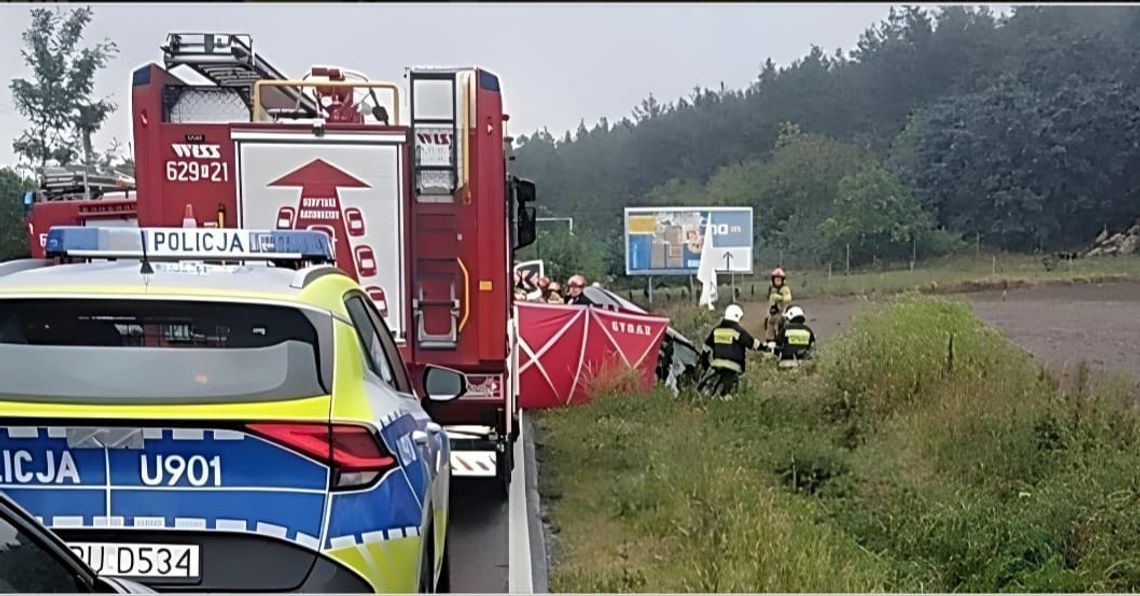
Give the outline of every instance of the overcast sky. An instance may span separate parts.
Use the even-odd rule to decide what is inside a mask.
[[[256,51],[285,74],[300,76],[313,64],[334,64],[362,71],[374,79],[400,81],[406,65],[481,65],[501,76],[511,135],[526,134],[545,126],[555,135],[576,127],[581,118],[590,126],[603,116],[613,121],[624,116],[650,92],[665,102],[687,94],[695,86],[743,88],[756,76],[765,57],[784,66],[807,52],[814,42],[829,51],[852,48],[863,30],[886,16],[890,4],[842,5],[702,4],[698,5],[470,4],[289,4],[268,5],[232,4],[94,4],[94,19],[87,31],[88,41],[110,37],[121,51],[95,81],[97,95],[110,95],[120,106],[96,138],[97,149],[105,149],[113,137],[129,142],[129,74],[136,66],[162,60],[159,48],[168,32],[242,32],[252,34]],[[15,163],[10,141],[26,126],[13,107],[8,81],[28,74],[20,56],[21,34],[29,25],[29,4],[2,4],[0,14],[0,165]]]

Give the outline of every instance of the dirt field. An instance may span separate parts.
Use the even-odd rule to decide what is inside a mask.
[[[1107,373],[1122,372],[1140,376],[1140,282],[1124,282],[1107,284],[1039,286],[1008,291],[1004,297],[1001,291],[957,296],[970,302],[979,316],[1035,355],[1040,361],[1062,371],[1071,370],[1082,360]],[[809,323],[824,343],[846,328],[864,301],[856,298],[806,300],[800,303],[808,314]],[[750,328],[759,331],[766,310],[763,304],[747,304],[746,315]]]

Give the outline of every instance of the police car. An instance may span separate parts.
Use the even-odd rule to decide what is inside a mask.
[[[161,591],[211,591],[428,592],[446,586],[449,453],[447,434],[428,417],[429,402],[459,398],[467,386],[461,373],[432,366],[424,373],[425,403],[416,394],[383,319],[359,285],[335,267],[328,237],[318,232],[220,229],[52,228],[46,243],[49,260],[22,260],[0,265],[0,490],[61,536],[73,551],[102,575],[140,580]]]

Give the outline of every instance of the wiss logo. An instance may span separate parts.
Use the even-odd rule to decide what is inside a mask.
[[[172,148],[179,158],[214,159],[221,159],[220,149],[220,145],[200,144],[172,144]]]
[[[420,132],[415,134],[419,143],[419,144],[434,145],[450,145],[452,142],[452,133],[426,133]]]
[[[650,326],[646,325],[635,324],[618,321],[611,321],[611,327],[613,331],[624,334],[650,336],[652,335]]]

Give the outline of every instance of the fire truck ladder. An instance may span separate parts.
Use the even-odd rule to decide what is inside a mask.
[[[162,47],[166,69],[185,65],[219,87],[236,89],[252,111],[251,91],[255,82],[263,80],[288,80],[286,76],[254,52],[252,38],[249,34],[227,33],[171,33]],[[319,117],[320,111],[314,99],[302,93],[301,89],[290,87],[278,87],[274,90],[283,94],[287,102],[296,104],[311,117]]]
[[[459,116],[457,104],[457,69],[411,69],[409,75],[411,122],[414,157],[413,173],[417,206],[423,204],[443,204],[439,208],[450,212],[454,221],[455,194],[459,184],[458,125]],[[424,295],[424,287],[420,287],[414,305],[417,328],[417,344],[423,349],[456,349],[458,340],[460,310],[458,278],[449,274],[449,293],[445,295]],[[454,268],[459,254],[417,254],[417,269],[440,271]],[[450,315],[449,331],[445,333],[430,333],[427,329],[425,307],[437,312],[446,308]]]
[[[458,140],[457,71],[451,69],[411,70],[409,75],[410,81],[411,126],[416,137],[414,145],[415,157],[414,173],[417,194],[421,195],[420,202],[452,202],[458,186]],[[421,134],[448,135],[448,149],[446,155],[430,151],[437,143],[421,138]],[[433,200],[427,196],[439,197]]]

